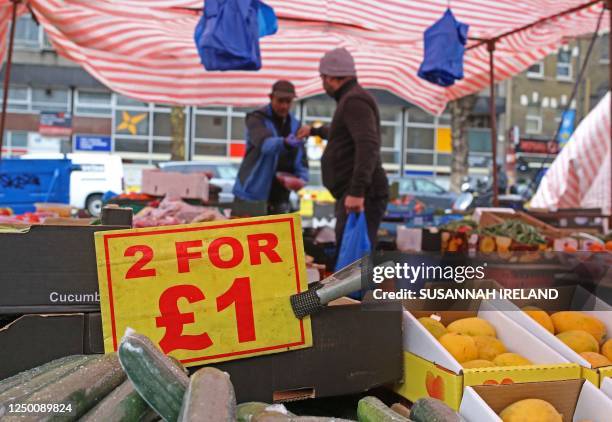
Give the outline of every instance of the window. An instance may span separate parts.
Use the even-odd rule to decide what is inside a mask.
[[[407,137],[406,142],[407,148],[412,149],[417,149],[434,150],[434,128],[408,127],[407,130]]]
[[[415,106],[411,106],[407,111],[408,121],[412,123],[425,123],[434,124],[434,116],[433,116],[419,108]]]
[[[2,152],[8,156],[15,156],[23,154],[27,152],[28,140],[28,132],[12,131],[5,131],[4,141],[3,143]]]
[[[432,194],[440,194],[444,193],[444,190],[432,182],[425,179],[415,179],[414,181],[415,187],[417,192],[421,193]]]
[[[198,138],[227,140],[227,116],[215,115],[197,115],[195,120],[195,137]]]
[[[149,115],[148,111],[116,110],[115,113],[115,132],[116,134],[137,136],[135,135],[148,136],[149,134]]]
[[[571,50],[562,48],[558,53],[557,58],[557,79],[568,80],[572,79],[572,69]]]
[[[70,103],[70,93],[68,89],[44,88],[32,88],[32,109],[41,111],[65,112],[69,111]]]
[[[528,68],[527,73],[527,77],[532,78],[543,78],[544,76],[544,64],[541,62],[535,64]]]
[[[414,189],[413,180],[411,179],[400,179],[399,187],[399,191],[402,192],[409,192],[414,191],[415,187]]]
[[[172,137],[172,129],[171,118],[170,113],[154,112],[154,123],[153,132],[154,136],[165,137]]]
[[[433,157],[434,159],[433,153],[419,153],[407,151],[406,156],[406,163],[416,165],[426,165],[430,166],[433,165]]]
[[[609,51],[609,34],[604,34],[600,39],[600,63],[605,64],[609,64],[610,62]]]
[[[15,46],[25,48],[36,48],[40,46],[39,41],[39,27],[29,14],[20,17],[17,22],[15,29]]]
[[[112,94],[109,92],[98,91],[78,90],[75,96],[75,114],[80,115],[87,115],[111,117],[112,98]]]
[[[9,86],[8,103],[8,110],[15,111],[23,110],[25,111],[29,110],[29,87]],[[3,96],[3,90],[0,86],[0,103],[2,102]]]
[[[539,106],[529,106],[527,110],[526,121],[525,129],[527,133],[536,134],[541,133],[542,129],[542,121],[541,110]]]

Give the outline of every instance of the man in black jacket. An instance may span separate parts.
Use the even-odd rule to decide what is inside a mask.
[[[319,70],[325,92],[336,100],[337,106],[331,124],[320,128],[304,127],[297,132],[298,137],[313,135],[328,139],[328,143],[323,154],[321,166],[324,186],[330,191],[336,200],[336,239],[339,246],[349,212],[365,212],[368,228],[368,234],[373,248],[375,247],[376,235],[388,203],[388,181],[382,166],[381,155],[381,134],[379,109],[373,97],[358,84],[353,56],[345,49],[339,48],[326,53],[320,61]]]

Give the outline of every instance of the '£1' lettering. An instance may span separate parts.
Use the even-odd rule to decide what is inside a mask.
[[[167,354],[171,351],[179,349],[194,350],[201,350],[210,347],[213,343],[208,334],[204,333],[196,335],[183,335],[183,325],[194,323],[195,319],[193,312],[185,313],[181,313],[178,308],[178,299],[185,298],[191,303],[201,301],[205,299],[203,292],[195,286],[191,285],[180,285],[174,286],[164,291],[160,297],[159,302],[160,316],[156,317],[156,327],[165,327],[165,333],[159,344],[163,352]]]

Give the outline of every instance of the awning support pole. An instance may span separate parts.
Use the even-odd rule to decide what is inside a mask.
[[[497,132],[496,109],[495,84],[494,56],[495,46],[495,40],[491,40],[487,42],[487,49],[489,53],[490,65],[489,73],[490,85],[490,97],[489,101],[490,121],[492,153],[492,166],[493,188],[493,207],[499,207],[498,196],[498,185],[497,162]]]
[[[12,18],[10,24],[11,25],[5,72],[4,79],[4,84],[2,110],[2,114],[0,120],[0,160],[2,156],[2,150],[4,138],[4,133],[6,118],[8,98],[9,87],[14,41],[16,22],[17,7],[21,0],[11,0],[12,4]]]

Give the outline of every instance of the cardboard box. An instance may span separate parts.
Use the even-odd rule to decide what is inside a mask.
[[[36,225],[9,233],[0,233],[0,300],[0,314],[52,313],[73,312],[99,312],[99,305],[97,269],[93,234],[97,231],[124,228],[120,226],[57,226]]]
[[[612,375],[612,366],[602,367],[595,369],[582,357],[571,349],[555,336],[518,308],[533,305],[545,309],[542,304],[535,301],[514,301],[517,310],[507,312],[508,316],[569,361],[577,363],[582,367],[582,377],[590,381],[599,388],[604,377]],[[560,293],[558,308],[567,310],[588,309],[581,312],[597,318],[604,323],[607,329],[607,338],[612,338],[612,307],[579,286],[563,286],[557,288]],[[510,309],[507,303],[496,301],[492,304],[499,309]]]
[[[612,378],[610,377],[605,377],[601,383],[601,388],[600,386],[601,391],[605,393],[608,397],[612,399]]]
[[[457,319],[476,316],[486,319],[496,328],[498,338],[506,345],[508,351],[518,353],[532,361],[534,365],[522,366],[463,369],[460,363],[418,322],[417,318],[431,315],[432,311],[409,312],[404,310],[404,363],[405,367],[404,384],[396,387],[396,392],[411,401],[430,396],[441,399],[454,409],[458,409],[461,402],[461,398],[465,387],[474,385],[578,379],[581,375],[580,368],[577,364],[573,364],[542,342],[528,331],[509,318],[505,313],[498,310],[486,301],[481,301],[478,311],[452,311],[436,312],[445,326]]]
[[[145,169],[142,173],[141,191],[143,193],[155,196],[165,196],[167,195],[175,197],[195,199],[199,199],[205,202],[209,200],[209,182],[206,173],[192,173],[186,174],[175,172],[167,172],[155,169]]]
[[[612,413],[612,400],[591,384],[582,380],[569,380],[565,381],[541,382],[508,385],[467,387],[464,394],[460,409],[460,415],[468,422],[502,422],[498,414],[511,404],[524,399],[540,399],[549,402],[562,416],[564,422],[577,421],[604,422],[609,420]]]
[[[402,354],[402,312],[399,305],[370,310],[357,303],[339,306],[330,306],[311,316],[313,339],[313,347],[299,350],[220,363],[214,366],[230,374],[238,402],[252,401],[279,402],[318,397],[328,397],[362,392],[381,385],[398,382],[403,375]]]

